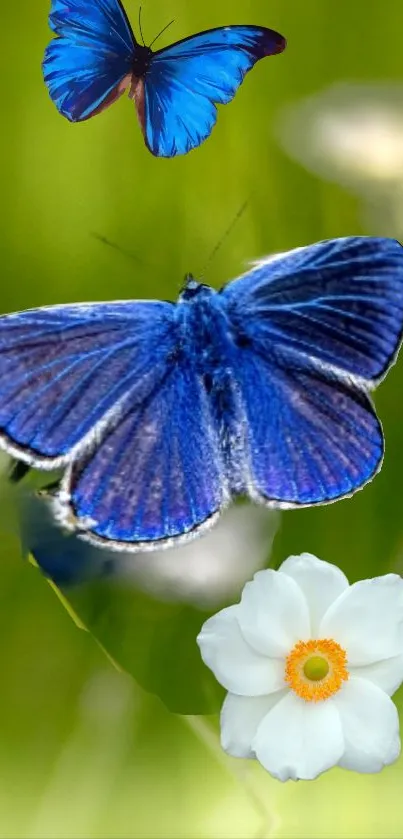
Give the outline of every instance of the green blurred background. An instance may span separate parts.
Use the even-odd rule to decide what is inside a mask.
[[[340,81],[371,86],[403,82],[403,7],[400,0],[369,3],[364,0],[263,0],[145,1],[142,25],[148,42],[172,17],[176,20],[162,44],[210,27],[233,23],[263,24],[279,30],[290,42],[284,54],[258,63],[230,106],[221,109],[216,130],[200,149],[183,158],[169,161],[152,158],[143,143],[132,104],[124,99],[96,119],[74,127],[61,118],[50,101],[41,76],[42,53],[50,35],[47,28],[48,2],[3,3],[0,41],[2,124],[0,136],[0,238],[1,260],[0,310],[4,312],[58,302],[136,297],[176,298],[185,271],[200,275],[209,255],[246,199],[248,207],[206,271],[205,280],[216,287],[242,271],[249,259],[329,237],[361,233],[403,234],[399,201],[388,231],[386,210],[402,192],[403,129],[400,162],[385,178],[368,170],[363,191],[333,173],[330,154],[326,173],[304,167],[286,155],[282,114],[306,98]],[[193,640],[206,613],[190,604],[166,603],[106,583],[73,590],[71,602],[109,654],[138,679],[118,671],[91,634],[79,630],[45,578],[22,558],[16,530],[4,505],[1,528],[0,596],[1,650],[0,733],[0,837],[63,837],[231,839],[237,837],[401,837],[403,830],[401,799],[403,760],[373,778],[334,770],[316,782],[280,785],[250,763],[229,760],[218,748],[215,718],[196,715],[217,705],[218,693],[204,703],[204,674],[196,660]],[[402,484],[403,464],[403,367],[400,361],[375,397],[387,440],[384,470],[365,491],[338,505],[283,514],[271,558],[276,565],[289,554],[307,550],[341,566],[352,580],[403,568]],[[134,254],[132,260],[101,244],[92,233],[107,237]],[[291,145],[297,146],[307,127],[302,119],[294,125]],[[392,104],[403,125],[403,88]],[[139,6],[128,0],[127,11],[135,25]],[[363,153],[372,141],[363,131]]]

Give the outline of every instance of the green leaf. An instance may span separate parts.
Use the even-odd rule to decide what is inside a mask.
[[[182,714],[208,714],[218,711],[225,694],[201,659],[196,639],[202,624],[212,612],[204,613],[189,605],[161,603],[136,590],[120,585],[115,581],[96,581],[71,590],[61,589],[64,599],[79,619],[119,666],[132,675],[144,689],[159,696],[171,711]]]
[[[222,704],[224,692],[202,661],[196,639],[203,623],[224,602],[225,582],[235,594],[256,568],[263,566],[279,517],[268,512],[242,506],[227,514],[228,527],[223,526],[200,543],[201,549],[196,555],[171,551],[173,565],[169,565],[170,576],[165,566],[153,561],[157,555],[118,554],[95,547],[62,529],[55,520],[47,498],[29,493],[20,493],[20,512],[23,544],[42,571],[78,625],[87,629],[117,666],[131,674],[144,689],[158,696],[170,710],[176,713],[196,715],[216,713]],[[210,606],[200,606],[208,591],[208,586],[202,589],[203,573],[211,584],[210,594],[220,599]],[[179,597],[195,597],[195,587],[200,596],[195,606]],[[193,561],[194,578],[190,567]],[[184,584],[191,584],[189,591]]]

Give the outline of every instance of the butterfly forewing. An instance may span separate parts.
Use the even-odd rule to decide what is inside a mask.
[[[52,0],[49,18],[49,26],[57,35],[68,38],[73,42],[89,48],[100,46],[108,46],[112,53],[120,42],[122,49],[130,50],[135,42],[130,24],[123,6],[120,0],[86,0]]]
[[[183,40],[155,53],[145,78],[144,91],[144,130],[146,142],[152,154],[169,157],[186,153],[201,143],[209,136],[217,118],[216,104],[227,104],[235,95],[246,74],[259,59],[282,51],[286,46],[285,38],[272,30],[255,26],[231,26],[210,30]]]
[[[121,405],[135,386],[141,387],[144,397],[165,377],[167,363],[176,341],[171,304],[153,301],[57,306],[18,313],[0,318],[0,424],[5,444],[35,465],[50,468],[70,458],[70,453],[100,426],[115,422]]]
[[[367,237],[350,237],[342,239],[330,240],[282,254],[256,265],[254,269],[228,285],[223,291],[232,320],[261,352],[274,346],[290,349],[366,381],[369,385],[384,374],[393,360],[401,339],[403,319],[403,248],[396,240]]]
[[[118,0],[53,0],[48,23],[59,37],[53,40],[46,49],[43,64],[44,77],[51,97],[61,114],[73,122],[87,119],[117,98],[130,86],[133,59],[136,43],[125,12]]]

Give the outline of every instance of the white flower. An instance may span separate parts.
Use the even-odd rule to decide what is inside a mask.
[[[391,574],[349,585],[347,578],[337,567],[305,553],[287,559],[278,571],[270,570],[259,571],[244,587],[240,603],[224,609],[206,621],[198,637],[203,660],[211,668],[219,682],[229,691],[221,712],[221,740],[224,750],[236,757],[256,757],[269,772],[279,779],[311,779],[335,765],[360,772],[373,773],[396,760],[400,751],[398,712],[390,697],[403,681],[403,580],[397,575]]]

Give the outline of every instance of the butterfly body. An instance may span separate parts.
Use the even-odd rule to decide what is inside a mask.
[[[366,237],[354,237],[323,242],[264,260],[217,292],[189,277],[177,302],[129,301],[52,306],[0,317],[0,444],[14,456],[40,469],[65,468],[62,482],[51,501],[56,517],[86,540],[118,550],[151,550],[189,539],[211,525],[232,497],[242,494],[268,506],[288,508],[327,503],[352,494],[374,476],[381,466],[384,448],[382,429],[369,395],[395,361],[403,332],[403,248],[395,240]]]
[[[245,444],[246,426],[241,399],[239,398],[236,372],[239,347],[242,343],[242,334],[232,323],[227,311],[225,299],[213,289],[203,284],[193,284],[181,296],[178,307],[178,320],[182,337],[181,348],[185,362],[193,366],[195,374],[201,382],[211,415],[211,421],[217,431],[217,440],[221,473],[221,479],[225,484],[228,497],[247,493],[247,466],[245,462]]]
[[[256,26],[233,26],[216,28],[182,40],[166,48],[155,51],[137,42],[120,0],[53,0],[48,23],[57,37],[46,48],[43,64],[44,77],[51,97],[60,113],[73,123],[83,121],[103,111],[126,91],[134,101],[147,147],[156,156],[170,157],[186,153],[197,146],[209,136],[217,117],[216,104],[225,104],[233,98],[246,73],[262,58],[283,51],[286,39],[273,30]]]

